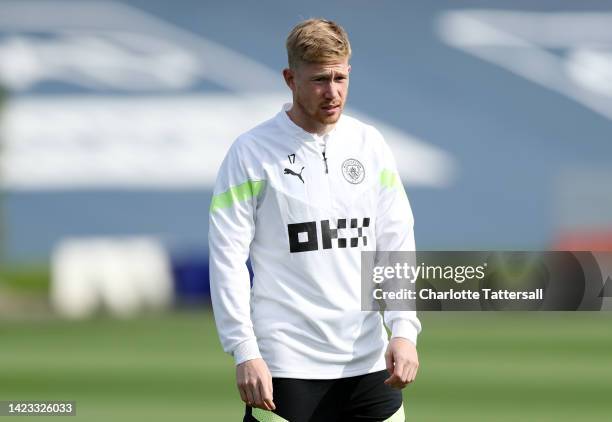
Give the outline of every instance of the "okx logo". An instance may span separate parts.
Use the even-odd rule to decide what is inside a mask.
[[[367,237],[364,233],[364,229],[369,227],[370,220],[369,216],[364,218],[350,218],[350,229],[347,229],[347,219],[343,218],[338,219],[334,227],[330,224],[330,220],[320,220],[321,241],[322,249],[331,249],[335,244],[339,248],[358,247],[360,238],[362,241],[362,245],[367,247]],[[290,251],[291,253],[313,251],[319,249],[319,242],[317,224],[316,220],[308,222],[288,224],[288,232]],[[339,236],[339,230],[350,234],[350,236]]]

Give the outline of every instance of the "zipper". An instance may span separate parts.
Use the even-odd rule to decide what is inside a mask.
[[[323,158],[322,159],[322,169],[323,171],[321,180],[322,184],[319,189],[324,189],[324,194],[326,198],[326,208],[330,211],[328,212],[333,212],[334,206],[334,202],[333,198],[331,194],[332,190],[332,179],[329,174],[329,167],[328,162],[329,154],[329,139],[321,146],[318,141],[314,143],[317,148],[319,153],[319,159]],[[318,190],[317,194],[323,193],[319,191]],[[333,150],[332,155],[333,157]]]
[[[326,155],[325,150],[323,150],[322,154],[325,167],[325,174],[328,174],[328,167]]]

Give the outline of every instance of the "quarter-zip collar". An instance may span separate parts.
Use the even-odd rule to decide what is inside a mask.
[[[309,142],[316,142],[317,136],[316,135],[306,131],[291,120],[287,113],[287,111],[291,109],[293,103],[285,103],[281,109],[277,116],[277,121],[282,128],[296,139]],[[328,140],[336,133],[338,126],[342,119],[342,115],[332,130],[323,136]]]

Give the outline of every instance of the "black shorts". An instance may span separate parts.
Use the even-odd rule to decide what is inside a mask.
[[[383,421],[395,414],[402,405],[402,395],[401,390],[391,388],[383,382],[389,376],[386,369],[378,372],[345,378],[325,380],[317,380],[286,378],[273,378],[273,400],[276,406],[274,413],[291,422],[301,422],[312,421],[316,422],[353,421]],[[267,419],[264,417],[253,417],[251,406],[247,406],[243,422],[251,422]]]

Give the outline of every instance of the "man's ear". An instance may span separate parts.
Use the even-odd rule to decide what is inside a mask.
[[[351,65],[349,64],[347,69],[347,73],[350,73],[351,69]]]
[[[289,88],[293,91],[295,86],[295,73],[292,69],[288,68],[284,68],[282,72],[285,82]]]

